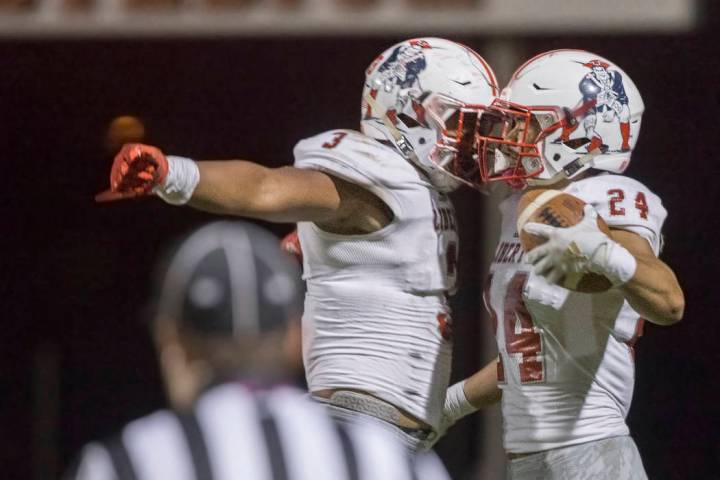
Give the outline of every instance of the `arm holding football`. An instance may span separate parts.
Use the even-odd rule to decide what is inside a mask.
[[[681,319],[684,307],[683,295],[673,272],[655,256],[648,242],[638,234],[622,230],[613,230],[610,237],[597,227],[597,213],[591,205],[585,205],[583,221],[566,229],[535,223],[527,223],[523,229],[532,234],[547,238],[545,243],[527,253],[527,259],[534,267],[536,273],[545,277],[551,282],[556,283],[566,274],[572,272],[591,272],[605,276],[613,285],[621,290],[632,307],[641,315],[653,323],[664,325],[675,323]]]
[[[546,278],[551,283],[558,284],[566,274],[583,273],[594,273],[604,276],[612,286],[619,286],[629,281],[634,275],[636,268],[636,260],[627,250],[602,231],[598,225],[598,213],[589,203],[583,206],[583,216],[580,222],[569,227],[559,227],[538,223],[526,223],[523,227],[524,231],[535,236],[545,238],[545,242],[529,251],[526,256],[527,261],[532,264],[535,273]]]
[[[615,229],[611,231],[611,238],[630,252],[636,260],[636,269],[632,278],[619,287],[634,310],[649,321],[659,325],[670,325],[678,322],[682,319],[684,310],[684,295],[675,275],[668,265],[655,256],[648,242],[639,235],[625,230]]]

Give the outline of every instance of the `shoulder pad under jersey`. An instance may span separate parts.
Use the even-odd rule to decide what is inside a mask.
[[[353,130],[332,130],[300,141],[294,148],[295,168],[317,170],[363,187],[385,202],[394,212],[398,212],[399,205],[395,193],[404,189],[410,184],[425,184],[426,182],[412,166],[392,148],[384,145],[373,139]]]
[[[356,131],[350,130],[332,130],[300,141],[294,148],[295,167],[306,169],[318,169],[337,176],[349,181],[362,185],[369,183],[380,185],[391,185],[422,180],[417,171],[401,156],[394,149]]]

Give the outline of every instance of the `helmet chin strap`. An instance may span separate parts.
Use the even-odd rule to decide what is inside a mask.
[[[461,183],[453,178],[449,175],[444,174],[438,169],[432,172],[423,170],[421,163],[406,137],[399,130],[387,115],[387,109],[383,108],[372,95],[366,94],[363,98],[382,121],[386,128],[392,136],[395,144],[405,158],[421,170],[430,180],[435,187],[444,192],[448,192],[454,190],[459,187]]]
[[[586,168],[592,167],[595,158],[602,153],[599,147],[579,157],[569,164],[567,165],[551,179],[546,179],[528,178],[526,181],[528,185],[539,186],[549,186],[564,180],[568,180],[578,172],[585,170]]]
[[[364,95],[364,99],[368,104],[373,112],[381,119],[386,128],[390,133],[401,152],[406,159],[419,164],[419,161],[416,155],[409,145],[407,138],[402,134],[392,122],[387,115],[387,110],[380,105],[375,98],[368,94]]]

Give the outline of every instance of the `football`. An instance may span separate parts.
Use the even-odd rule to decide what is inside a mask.
[[[517,229],[522,247],[525,252],[529,251],[545,242],[545,238],[528,233],[523,230],[523,226],[528,222],[540,223],[556,227],[567,228],[580,222],[584,215],[583,209],[586,202],[576,197],[558,190],[546,189],[533,189],[524,194],[519,201],[517,209],[518,216]],[[570,273],[563,277],[559,284],[563,287],[574,291],[586,293],[596,293],[608,290],[613,285],[606,277],[593,273]],[[611,233],[604,219],[598,216],[597,220],[599,229],[607,234]]]

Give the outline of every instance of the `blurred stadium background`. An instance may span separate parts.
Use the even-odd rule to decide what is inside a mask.
[[[375,55],[393,42],[411,36],[441,35],[469,44],[489,60],[503,83],[525,58],[551,48],[585,48],[612,59],[632,75],[646,101],[643,133],[628,174],[640,178],[660,195],[669,211],[664,259],[676,270],[688,302],[684,324],[666,330],[649,327],[638,345],[638,382],[629,422],[651,479],[720,479],[719,352],[717,275],[720,271],[719,243],[717,117],[720,106],[720,4],[709,0],[0,0],[0,147],[4,184],[0,191],[2,270],[0,289],[2,304],[0,425],[4,479],[56,479],[78,447],[89,439],[110,433],[123,422],[159,407],[163,401],[155,360],[140,315],[152,260],[161,242],[211,217],[151,201],[96,206],[91,197],[106,185],[111,157],[121,139],[141,139],[172,152],[200,158],[248,158],[272,165],[288,164],[295,141],[328,128],[357,128],[363,71]],[[461,254],[462,287],[455,301],[456,351],[454,378],[467,375],[493,355],[493,340],[482,308],[481,289],[496,226],[493,200],[467,190],[455,194],[463,243]],[[498,410],[491,410],[463,422],[437,447],[456,479],[502,479],[504,474]],[[273,225],[279,235],[291,227]]]

